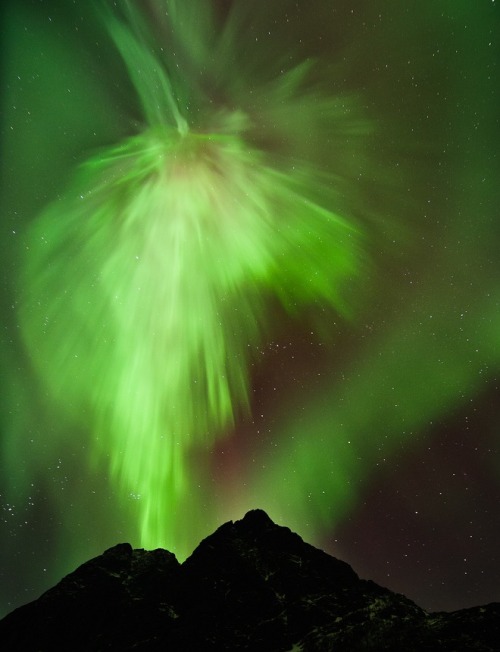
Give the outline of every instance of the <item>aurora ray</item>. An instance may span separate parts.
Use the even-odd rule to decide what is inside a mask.
[[[31,357],[51,395],[76,421],[90,423],[93,433],[93,463],[109,465],[112,479],[123,495],[136,495],[142,546],[164,546],[182,556],[189,552],[190,540],[184,547],[179,517],[190,501],[191,453],[200,447],[209,448],[249,406],[249,366],[252,348],[272,329],[272,307],[277,301],[292,314],[316,302],[349,315],[349,287],[362,271],[362,231],[351,216],[340,214],[335,188],[335,142],[362,137],[369,131],[354,99],[333,94],[310,63],[295,64],[247,91],[224,71],[228,54],[238,41],[237,14],[231,14],[218,27],[215,18],[204,14],[205,32],[194,26],[192,9],[172,1],[164,4],[169,19],[164,25],[166,57],[159,55],[139,13],[128,3],[125,18],[104,13],[104,21],[128,68],[143,109],[145,124],[140,132],[90,158],[78,171],[70,187],[31,226],[22,285],[21,323]],[[175,34],[185,45],[182,58],[188,71],[204,65],[189,83],[173,73],[177,53],[169,49]],[[209,79],[226,101],[217,105],[204,79]]]

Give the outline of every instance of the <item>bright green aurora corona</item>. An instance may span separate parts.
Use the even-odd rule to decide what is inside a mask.
[[[156,2],[163,41],[150,35],[144,16],[127,2],[122,13],[100,12],[107,29],[124,60],[142,106],[144,121],[135,135],[88,158],[64,193],[31,226],[23,277],[22,328],[32,358],[54,401],[76,421],[92,427],[91,463],[109,469],[112,482],[122,495],[135,496],[142,546],[164,546],[182,556],[189,552],[190,540],[184,541],[185,513],[196,511],[189,489],[196,480],[195,451],[210,448],[249,407],[249,367],[255,347],[273,330],[273,313],[278,305],[292,315],[315,303],[348,315],[350,287],[363,268],[363,234],[358,223],[340,210],[335,169],[349,157],[338,145],[350,139],[352,152],[371,130],[353,98],[334,93],[312,62],[285,61],[270,67],[267,81],[259,70],[259,87],[252,82],[252,62],[246,61],[245,84],[240,83],[241,71],[228,67],[242,32],[237,11],[224,18],[208,13],[208,3]]]

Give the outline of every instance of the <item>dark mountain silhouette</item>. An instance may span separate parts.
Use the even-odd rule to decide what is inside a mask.
[[[152,551],[135,550],[128,544],[119,544],[81,566],[38,599],[17,609],[0,621],[0,649],[11,652],[98,651],[135,652],[167,650],[192,651],[214,650],[295,651],[345,651],[372,650],[411,651],[440,650],[462,652],[466,650],[500,650],[500,603],[448,613],[427,613],[407,598],[358,577],[349,565],[306,543],[287,528],[274,524],[264,511],[254,509],[240,521],[226,523],[201,543],[191,556],[181,565],[170,552],[160,549]]]

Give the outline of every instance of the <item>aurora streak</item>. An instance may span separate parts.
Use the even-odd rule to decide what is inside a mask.
[[[225,113],[218,109],[206,116],[207,130],[191,129],[189,111],[179,107],[176,93],[162,65],[124,22],[108,17],[109,28],[130,69],[149,123],[142,133],[96,155],[82,166],[75,182],[32,226],[27,251],[21,319],[27,342],[40,373],[56,401],[79,419],[84,414],[93,423],[95,459],[107,460],[112,478],[123,494],[137,497],[142,545],[149,548],[163,546],[183,556],[190,550],[180,542],[187,524],[178,525],[182,511],[194,512],[188,498],[194,479],[190,472],[189,455],[194,447],[210,447],[249,406],[249,360],[252,348],[271,330],[269,302],[277,298],[290,313],[316,301],[344,313],[350,308],[345,286],[359,274],[361,263],[359,227],[334,211],[334,179],[324,169],[329,153],[321,150],[322,168],[302,157],[303,141],[320,137],[313,131],[321,124],[332,133],[343,129],[352,137],[358,120],[347,100],[325,94],[317,85],[306,88],[308,66],[295,67],[267,84],[268,112],[278,124],[275,140],[288,142],[287,124],[296,129],[297,114],[303,116],[303,129],[289,135],[296,140],[297,156],[277,157],[251,144],[252,120],[241,108]],[[181,4],[165,4],[182,27]],[[210,62],[208,48],[201,58]],[[200,105],[203,98],[185,102]],[[216,55],[213,66],[222,67]]]

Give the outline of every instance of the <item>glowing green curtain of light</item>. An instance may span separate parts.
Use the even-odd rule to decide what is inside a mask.
[[[335,180],[325,163],[336,158],[331,144],[340,136],[355,140],[370,131],[354,99],[336,96],[308,77],[310,66],[293,67],[266,81],[260,92],[266,102],[257,119],[244,106],[244,95],[227,81],[227,108],[211,107],[210,97],[195,84],[190,98],[190,80],[168,74],[178,61],[165,43],[166,57],[154,53],[137,14],[129,12],[126,18],[103,13],[107,27],[127,65],[144,109],[145,125],[140,132],[88,159],[67,189],[30,227],[25,250],[20,318],[27,348],[42,380],[56,404],[82,427],[93,431],[91,462],[107,468],[122,497],[135,496],[142,546],[164,546],[183,557],[193,544],[182,545],[190,526],[182,514],[190,500],[191,478],[189,456],[198,446],[207,448],[229,429],[237,415],[248,409],[249,349],[272,328],[268,301],[277,299],[292,313],[316,301],[349,315],[349,289],[363,271],[363,236],[359,226],[336,210]],[[206,41],[193,34],[180,3],[164,2],[179,42],[190,44],[183,54],[188,66],[205,60],[204,76],[239,75],[226,70],[227,49],[238,48],[237,35],[225,29],[219,50],[207,51]],[[278,146],[257,145],[274,138]],[[292,154],[277,156],[280,145]],[[317,151],[310,148],[310,142],[323,143]],[[247,92],[254,102],[253,86]],[[199,126],[202,105],[204,124]]]

